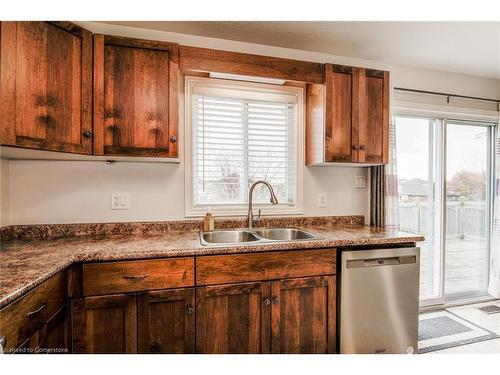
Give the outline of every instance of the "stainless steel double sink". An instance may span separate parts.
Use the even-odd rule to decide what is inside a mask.
[[[253,229],[218,230],[202,232],[201,230],[200,235],[200,241],[203,246],[219,246],[240,244],[249,243],[266,243],[282,241],[281,242],[304,240],[312,240],[319,239],[319,237],[302,229],[294,228],[257,228]]]

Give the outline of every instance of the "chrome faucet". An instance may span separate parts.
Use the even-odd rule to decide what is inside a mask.
[[[274,205],[278,204],[278,200],[271,185],[271,184],[266,181],[262,180],[261,180],[254,182],[251,186],[249,190],[248,205],[247,224],[247,228],[251,229],[252,227],[253,229],[253,192],[255,188],[258,184],[263,184],[267,186],[270,192],[270,202],[273,206]]]

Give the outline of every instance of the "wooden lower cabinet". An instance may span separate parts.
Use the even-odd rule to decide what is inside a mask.
[[[38,342],[39,344],[41,334],[41,330],[38,330],[27,339],[18,347],[11,353],[15,354],[37,354]]]
[[[138,353],[195,353],[195,288],[187,288],[185,289],[179,289],[155,291],[146,292],[138,294]]]
[[[335,287],[335,275],[289,279],[265,282],[209,286],[197,289],[196,342],[197,353],[335,353]]]
[[[74,353],[137,353],[137,298],[135,294],[117,294],[111,295],[92,297],[87,297],[73,301],[73,349]]]
[[[67,332],[66,307],[64,306],[57,312],[42,326],[38,329],[27,339],[12,352],[15,354],[61,354],[70,352],[67,343]]]
[[[55,354],[69,353],[68,336],[67,311],[66,306],[62,308],[48,320],[43,329],[43,333],[39,342],[39,348],[42,353]]]
[[[248,283],[210,286],[197,288],[196,299],[196,348],[197,353],[268,353],[270,349],[270,332],[269,328],[270,316],[270,303],[269,294],[271,285],[267,282]]]
[[[119,291],[118,285],[125,285],[121,293],[101,295],[82,295],[72,301],[72,349],[74,353],[213,353],[335,353],[336,303],[335,249],[303,252],[282,252],[241,255],[240,259],[235,255],[205,257],[196,261],[196,272],[194,261],[181,268],[185,287],[177,287],[178,283],[163,281],[154,285],[173,285],[163,289],[153,289],[140,278],[133,284],[115,283],[112,290]],[[104,278],[112,266],[116,270],[109,275],[109,280],[119,280],[137,269],[130,270],[119,262],[108,265],[103,264],[91,274]],[[90,288],[88,282],[91,278],[84,267],[82,291],[90,293],[102,293],[105,284]],[[46,342],[62,342],[63,331],[55,330],[45,338]],[[166,267],[162,272],[170,278],[179,267]],[[153,275],[154,263],[137,274]],[[32,346],[32,341],[28,340],[25,345]],[[55,323],[50,326],[58,327]]]
[[[195,347],[195,320],[194,316],[195,296],[194,288],[163,290],[138,293],[108,295],[83,298],[73,301],[73,352],[78,353],[194,353]]]
[[[271,323],[271,352],[276,353],[335,353],[335,299],[336,287],[335,276],[318,276],[320,277],[300,278],[274,281],[271,283],[272,295],[271,300],[272,304]]]
[[[56,339],[54,329],[58,332],[65,329],[66,321],[66,285],[67,275],[63,270],[35,288],[0,310],[0,338],[2,342],[2,351],[6,353],[42,353],[65,346],[64,342]]]

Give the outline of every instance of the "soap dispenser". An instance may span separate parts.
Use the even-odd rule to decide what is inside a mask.
[[[205,216],[204,219],[204,231],[212,231],[215,229],[214,218],[211,212],[209,211],[207,211]]]

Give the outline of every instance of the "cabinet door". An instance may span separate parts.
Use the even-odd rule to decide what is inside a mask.
[[[389,72],[366,69],[359,69],[360,73],[359,80],[360,92],[359,121],[358,138],[356,142],[359,146],[357,161],[369,163],[388,163],[389,119]]]
[[[272,282],[271,348],[273,353],[335,353],[335,347],[335,276],[322,276],[318,277],[281,280]]]
[[[269,283],[258,283],[253,283],[222,285],[198,288],[196,292],[196,348],[198,353],[268,353],[270,349],[269,343],[270,327],[270,316]]]
[[[195,349],[195,317],[194,313],[195,301],[195,292],[194,288],[188,288],[186,289],[179,289],[147,292],[138,294],[138,349],[139,353],[194,353]]]
[[[91,130],[92,56],[92,34],[68,22],[1,22],[0,113],[0,138],[3,145],[86,154],[92,154]]]
[[[44,353],[53,354],[68,353],[69,351],[67,340],[66,306],[62,308],[48,320],[44,327],[43,327],[39,345],[40,351]]]
[[[119,294],[95,297],[88,297],[73,301],[73,351],[76,353],[133,353],[137,352],[137,307],[135,294]]]
[[[177,131],[178,111],[177,107],[178,45],[173,43],[150,41],[102,35],[94,35],[94,154],[101,155],[177,157]]]
[[[355,87],[353,68],[335,65],[326,64],[326,87],[325,142],[325,161],[330,162],[350,162],[354,161],[353,150],[352,146],[353,142],[352,124],[353,122],[353,91]]]
[[[35,331],[32,336],[31,336],[27,339],[19,346],[14,350],[12,351],[8,351],[5,353],[22,354],[38,354],[40,353],[39,348],[39,344],[41,336],[42,329],[38,329],[40,330]]]

